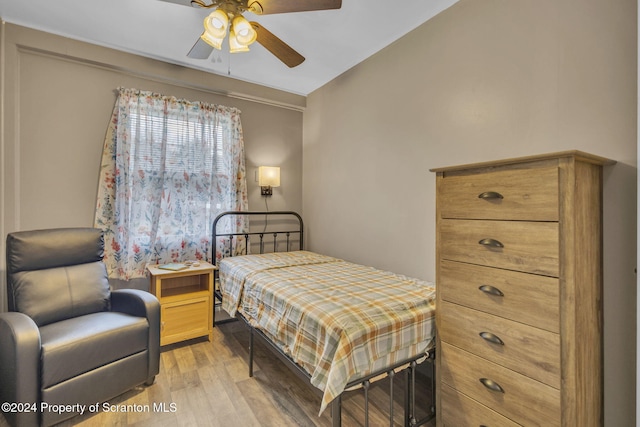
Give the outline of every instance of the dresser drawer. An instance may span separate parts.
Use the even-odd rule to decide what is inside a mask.
[[[438,306],[440,318],[439,331],[441,340],[505,367],[542,382],[555,388],[560,388],[560,340],[558,334],[553,333],[454,304],[443,302]]]
[[[445,219],[440,222],[439,237],[440,255],[442,259],[458,261],[556,277],[559,275],[559,223],[545,222],[461,220]]]
[[[441,389],[441,413],[437,415],[444,427],[463,427],[467,426],[474,427],[480,426],[501,427],[519,427],[520,425],[514,422],[468,397],[456,391],[449,386],[443,385]]]
[[[558,168],[554,167],[506,170],[467,175],[448,175],[440,182],[438,190],[438,200],[442,218],[518,220],[541,221],[557,221],[559,217],[558,196],[559,192],[558,181]]]
[[[560,391],[501,366],[488,361],[444,342],[440,343],[440,363],[441,381],[493,410],[518,423],[529,426],[556,426],[560,424]],[[493,391],[483,384],[480,380],[492,381],[504,391]]]
[[[440,264],[438,287],[442,299],[543,329],[557,333],[559,332],[559,279],[557,278],[510,271],[458,262],[442,260]]]

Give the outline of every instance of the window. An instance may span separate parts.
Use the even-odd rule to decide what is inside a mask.
[[[125,279],[144,276],[147,264],[179,261],[189,259],[208,259],[210,253],[211,225],[216,215],[225,210],[247,210],[247,202],[243,142],[238,109],[187,101],[129,89],[121,89],[105,140],[96,215],[96,226],[105,229],[105,257],[110,277]]]

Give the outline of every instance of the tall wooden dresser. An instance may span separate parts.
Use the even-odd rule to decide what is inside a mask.
[[[603,424],[602,269],[602,167],[615,162],[575,150],[545,155],[436,169],[437,213],[437,388],[436,403],[437,425],[454,427],[473,426],[595,426]]]

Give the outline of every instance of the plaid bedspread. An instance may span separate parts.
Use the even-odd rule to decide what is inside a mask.
[[[260,329],[287,354],[310,374],[312,384],[324,392],[320,413],[343,391],[348,382],[390,365],[424,353],[432,345],[434,330],[435,287],[427,282],[305,251],[297,251],[233,257],[222,260],[219,266],[220,285],[223,295],[223,308],[233,317],[238,310],[255,327]]]

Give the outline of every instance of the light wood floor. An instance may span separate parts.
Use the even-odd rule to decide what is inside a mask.
[[[249,333],[241,321],[215,325],[213,341],[195,340],[162,348],[160,371],[153,386],[136,388],[110,401],[110,405],[129,405],[128,412],[106,412],[102,409],[96,413],[78,416],[59,425],[61,426],[198,426],[306,426],[331,426],[330,408],[319,417],[320,398],[311,388],[296,376],[257,340],[254,363],[254,377],[249,378],[247,365]],[[387,414],[389,405],[387,379],[373,385],[370,394],[370,426],[389,426]],[[363,426],[362,410],[364,399],[360,390],[346,394],[343,400],[343,427]],[[401,401],[394,404],[394,425],[401,426],[403,414]],[[403,395],[402,383],[394,391],[400,399]],[[134,404],[145,411],[135,412],[130,408]],[[403,375],[397,375],[395,384],[402,381]],[[0,427],[8,426],[4,419],[0,419]]]

